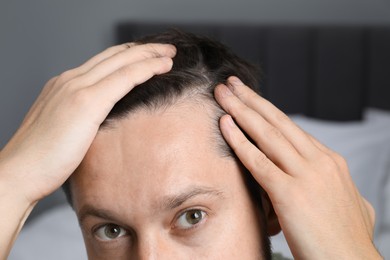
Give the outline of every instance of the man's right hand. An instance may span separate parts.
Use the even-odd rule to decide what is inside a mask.
[[[172,66],[172,58],[176,53],[175,47],[171,45],[159,44],[147,44],[143,45],[129,44],[124,44],[109,48],[91,59],[81,66],[63,73],[49,81],[25,118],[17,132],[0,153],[0,229],[2,230],[0,238],[0,259],[6,258],[15,239],[25,219],[36,202],[48,195],[61,186],[79,165],[95,137],[100,126],[115,104],[133,88],[149,79],[155,75],[168,72]]]

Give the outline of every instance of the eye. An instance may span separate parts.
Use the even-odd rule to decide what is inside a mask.
[[[108,241],[116,239],[125,235],[127,235],[127,231],[119,226],[114,224],[107,224],[100,227],[95,231],[95,235],[100,239],[106,241]]]
[[[177,220],[176,227],[182,229],[189,229],[195,226],[201,222],[203,221],[206,216],[206,212],[203,211],[198,209],[192,209],[194,210],[189,210],[181,214]]]

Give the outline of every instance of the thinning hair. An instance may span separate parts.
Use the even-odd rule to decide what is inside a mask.
[[[211,117],[212,137],[221,156],[226,156],[239,161],[224,139],[219,129],[219,119],[225,113],[214,98],[214,89],[220,83],[226,84],[229,76],[237,76],[248,86],[259,93],[259,87],[260,69],[234,54],[231,50],[224,45],[211,39],[176,30],[170,30],[166,32],[142,38],[135,42],[139,44],[150,43],[165,43],[175,45],[177,53],[173,60],[173,67],[168,73],[154,76],[149,80],[137,86],[119,101],[115,105],[101,126],[100,131],[107,129],[117,121],[125,118],[130,114],[140,110],[154,111],[172,106],[179,101],[186,101],[195,102],[212,110]],[[247,187],[253,200],[262,213],[263,209],[261,197],[262,189],[247,170],[241,164]],[[72,197],[68,179],[63,186],[68,201],[72,206]],[[270,253],[268,236],[263,234],[264,255],[269,257]],[[266,226],[264,217],[261,218],[263,233]]]
[[[220,153],[224,156],[233,156],[229,146],[225,142],[219,130],[218,123],[220,117],[225,113],[217,103],[214,98],[214,89],[218,84],[226,83],[228,77],[233,75],[238,77],[247,85],[259,92],[259,80],[260,69],[234,54],[229,48],[218,42],[205,37],[198,36],[177,30],[171,30],[160,34],[145,37],[137,41],[138,44],[153,43],[162,43],[173,44],[177,49],[177,53],[173,60],[173,67],[168,73],[155,76],[144,83],[136,87],[120,100],[113,108],[100,128],[103,129],[110,125],[113,121],[124,118],[129,114],[141,109],[152,110],[152,111],[172,106],[177,102],[184,99],[204,106],[211,107],[213,111],[211,120],[215,121],[213,124],[213,137]]]

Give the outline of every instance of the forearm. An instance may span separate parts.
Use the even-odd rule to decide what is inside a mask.
[[[343,259],[350,260],[348,259],[365,260],[382,260],[383,258],[378,251],[372,242],[368,240],[366,241],[360,241],[357,243],[352,243],[346,244],[339,240],[341,239],[337,239],[332,241],[327,241],[315,243],[311,242],[307,244],[307,250],[304,251],[299,249],[290,248],[292,252],[295,252],[294,257],[296,259]]]
[[[6,260],[18,235],[24,224],[27,218],[36,204],[36,202],[28,202],[27,198],[24,196],[22,191],[18,189],[17,185],[7,177],[11,176],[5,172],[0,165],[0,231],[1,229],[0,238],[0,260]]]

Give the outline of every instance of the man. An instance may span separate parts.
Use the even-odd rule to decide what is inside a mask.
[[[68,179],[64,187],[79,219],[89,258],[100,259],[270,259],[268,236],[277,233],[282,228],[294,256],[301,259],[380,259],[379,255],[372,243],[372,235],[374,214],[369,204],[360,196],[351,180],[344,160],[297,127],[281,112],[245,85],[255,87],[254,72],[251,66],[237,57],[220,44],[188,34],[171,32],[142,40],[137,43],[112,47],[81,66],[50,80],[18,131],[0,154],[0,203],[3,214],[0,221],[3,232],[0,242],[2,257],[6,257],[24,221],[36,202],[52,192]],[[254,179],[260,184],[264,191],[254,184]]]

